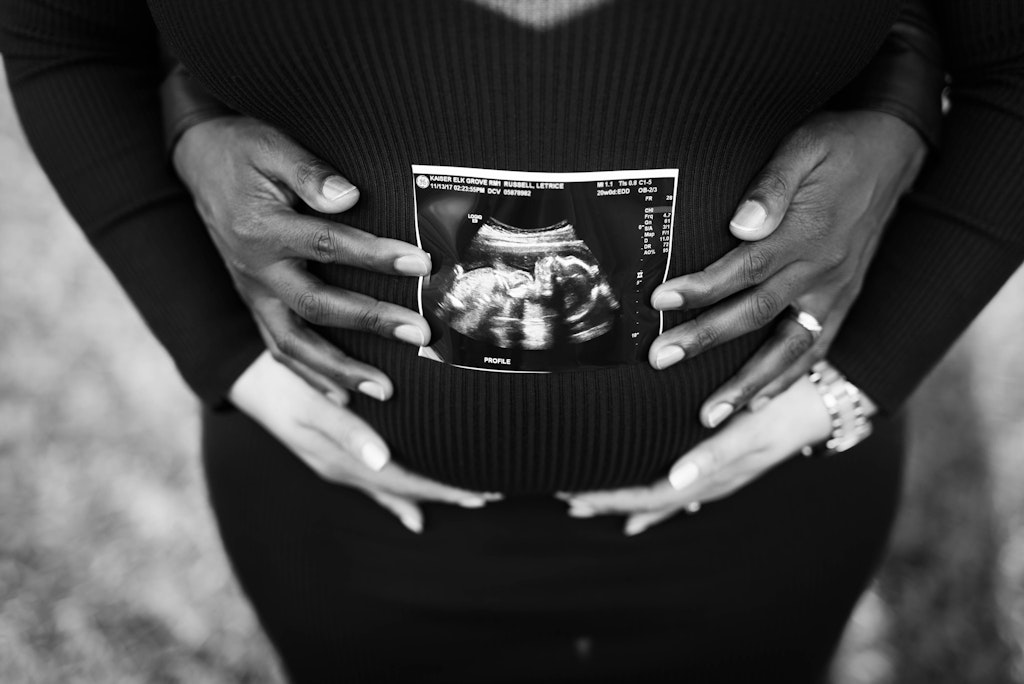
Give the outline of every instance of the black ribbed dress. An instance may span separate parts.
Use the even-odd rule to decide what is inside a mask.
[[[414,537],[363,496],[323,482],[245,417],[228,411],[207,419],[206,460],[212,499],[236,570],[291,673],[301,681],[596,681],[813,681],[822,671],[853,603],[876,564],[895,509],[900,467],[897,430],[883,420],[877,437],[834,459],[789,461],[737,495],[630,539],[621,535],[621,519],[571,520],[549,493],[652,482],[707,432],[696,421],[699,402],[739,367],[768,333],[752,334],[659,373],[643,363],[542,375],[484,374],[424,360],[407,346],[357,332],[329,330],[330,340],[391,376],[396,396],[386,404],[354,397],[353,406],[385,438],[398,461],[431,477],[469,488],[507,492],[510,500],[478,512],[432,506],[425,535]],[[361,189],[361,202],[344,220],[378,235],[414,242],[411,164],[554,172],[678,168],[672,276],[699,270],[733,247],[727,223],[746,185],[785,134],[849,83],[877,50],[900,8],[897,0],[782,0],[608,1],[541,31],[465,0],[284,3],[270,0],[110,0],[89,2],[8,0],[2,6],[2,48],[22,121],[53,182],[202,397],[215,398],[262,347],[162,152],[157,101],[157,30],[194,75],[233,109],[272,122],[339,169]],[[829,358],[891,413],[1018,264],[1024,253],[1024,5],[1016,0],[947,0],[935,4],[955,88],[942,146],[887,234],[864,292]],[[410,280],[321,265],[323,280],[415,309],[417,292]],[[667,315],[668,327],[692,313]]]

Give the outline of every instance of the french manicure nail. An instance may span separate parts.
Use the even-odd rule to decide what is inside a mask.
[[[322,189],[322,193],[325,198],[330,201],[336,201],[340,199],[344,196],[356,190],[355,186],[338,176],[331,176],[325,182]]]
[[[763,396],[759,396],[750,401],[749,406],[751,412],[757,412],[763,409],[770,402],[770,398]]]
[[[683,359],[685,355],[684,349],[676,345],[668,345],[657,352],[655,363],[658,369],[663,369]]]
[[[429,259],[418,255],[405,255],[395,259],[393,265],[396,271],[404,275],[417,276],[425,276],[430,273],[431,263]]]
[[[366,466],[375,471],[380,471],[389,462],[389,456],[386,451],[376,444],[369,442],[362,447],[360,452],[360,456]]]
[[[473,509],[481,508],[485,506],[487,502],[483,498],[477,497],[470,497],[455,502],[461,507]]]
[[[673,488],[677,490],[681,490],[696,481],[700,474],[698,466],[691,461],[685,461],[671,470],[668,479]]]
[[[759,230],[763,227],[767,217],[767,212],[763,206],[758,202],[750,200],[744,202],[734,216],[730,223],[731,227],[737,230],[751,232]]]
[[[393,334],[399,340],[422,347],[426,345],[426,340],[423,333],[419,327],[409,324],[403,324],[398,326],[394,329]]]
[[[682,295],[677,292],[670,291],[660,292],[655,294],[652,300],[652,307],[658,310],[675,309],[682,308],[684,301]]]
[[[384,387],[372,381],[364,381],[358,385],[357,389],[362,393],[381,401],[386,401],[386,393]]]
[[[629,519],[626,524],[624,530],[624,534],[627,536],[634,536],[639,534],[646,530],[648,526],[644,521],[637,519]]]
[[[403,525],[413,533],[420,534],[423,528],[421,519],[411,514],[407,514],[400,517],[400,520]]]
[[[734,410],[734,408],[731,403],[723,402],[712,407],[708,413],[708,423],[710,427],[715,428],[731,415]]]

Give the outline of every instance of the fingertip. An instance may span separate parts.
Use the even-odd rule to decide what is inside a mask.
[[[408,511],[399,516],[401,523],[410,531],[416,534],[421,534],[423,530],[423,523],[422,514],[418,511]]]
[[[668,479],[673,489],[680,491],[694,483],[700,475],[700,468],[693,460],[685,459],[675,464],[669,474]]]
[[[381,402],[386,401],[391,397],[392,394],[388,387],[373,381],[367,380],[360,383],[357,387],[358,391],[365,395],[369,396]]]
[[[421,326],[412,324],[400,324],[393,331],[394,337],[399,340],[415,346],[422,347],[427,346],[429,338],[429,327],[427,328],[428,332],[425,334]]]
[[[675,344],[668,344],[659,348],[652,348],[649,354],[649,360],[652,366],[658,370],[662,370],[682,360],[685,356],[685,352],[682,347]]]
[[[761,202],[754,200],[746,200],[741,205],[730,222],[730,232],[737,238],[743,240],[758,240],[770,234],[773,230],[766,207]]]
[[[381,471],[387,464],[390,460],[390,455],[386,449],[373,441],[369,441],[364,444],[360,450],[360,458],[366,466],[375,472]]]
[[[412,254],[400,256],[394,260],[393,265],[395,271],[402,275],[415,276],[425,276],[430,274],[432,267],[432,262],[429,254],[425,253],[419,254]]]
[[[652,297],[651,304],[654,309],[659,310],[666,310],[679,309],[684,306],[684,298],[682,294],[678,292],[669,290],[655,291]]]
[[[319,195],[327,204],[330,211],[339,212],[347,210],[356,204],[359,199],[359,190],[345,178],[337,175],[328,177],[324,182]]]
[[[625,535],[630,537],[638,535],[645,531],[649,526],[644,519],[632,515],[625,523],[623,531]]]
[[[717,427],[729,417],[735,410],[735,406],[728,402],[723,401],[712,404],[702,415],[702,423],[707,427],[712,429]]]

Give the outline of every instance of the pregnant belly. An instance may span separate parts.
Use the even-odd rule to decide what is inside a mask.
[[[540,374],[489,373],[446,365],[417,356],[416,348],[349,332],[338,342],[352,354],[384,370],[394,381],[395,396],[383,404],[354,393],[351,406],[385,438],[397,463],[429,477],[471,489],[519,494],[536,494],[645,484],[665,476],[672,461],[709,434],[696,418],[703,399],[738,369],[767,333],[763,332],[735,341],[661,372],[642,363],[607,368]]]

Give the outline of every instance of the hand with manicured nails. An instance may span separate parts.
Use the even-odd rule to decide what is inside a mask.
[[[734,415],[717,433],[692,449],[675,463],[667,477],[649,486],[558,495],[570,504],[569,516],[587,518],[599,515],[626,515],[624,534],[636,535],[684,510],[729,496],[808,445],[822,442],[831,435],[831,420],[817,389],[806,375],[756,412],[742,411]]]
[[[353,207],[360,193],[350,182],[275,128],[250,118],[229,116],[208,120],[187,129],[174,148],[173,160],[179,175],[190,189],[200,213],[242,297],[250,306],[272,355],[318,389],[336,393],[350,388],[382,401],[391,397],[394,389],[388,377],[378,369],[351,358],[310,329],[304,322],[367,331],[419,346],[426,345],[430,334],[425,318],[400,306],[324,284],[305,269],[307,261],[338,264],[399,276],[416,277],[430,273],[430,256],[411,243],[378,237],[347,225],[300,214],[293,207],[300,201],[322,213],[339,214]]]
[[[774,156],[751,185],[729,225],[733,235],[744,242],[703,271],[671,279],[655,289],[651,305],[660,310],[706,308],[695,319],[663,333],[652,345],[648,359],[655,368],[662,369],[773,322],[790,304],[813,315],[824,327],[818,340],[793,320],[782,319],[773,335],[734,376],[708,398],[699,412],[703,423],[714,428],[735,411],[749,404],[755,410],[786,388],[825,355],[855,299],[884,228],[899,198],[908,190],[920,168],[926,151],[924,142],[915,130],[895,116],[873,111],[819,112],[786,138]]]
[[[269,352],[264,352],[233,384],[229,394],[231,402],[265,428],[322,478],[330,482],[359,489],[397,516],[404,526],[416,533],[422,532],[424,522],[419,503],[426,501],[453,504],[468,508],[478,508],[501,497],[495,494],[472,492],[442,484],[412,473],[391,462],[387,445],[359,416],[346,408],[347,394],[344,390],[325,394],[315,389],[284,365],[273,359]]]

